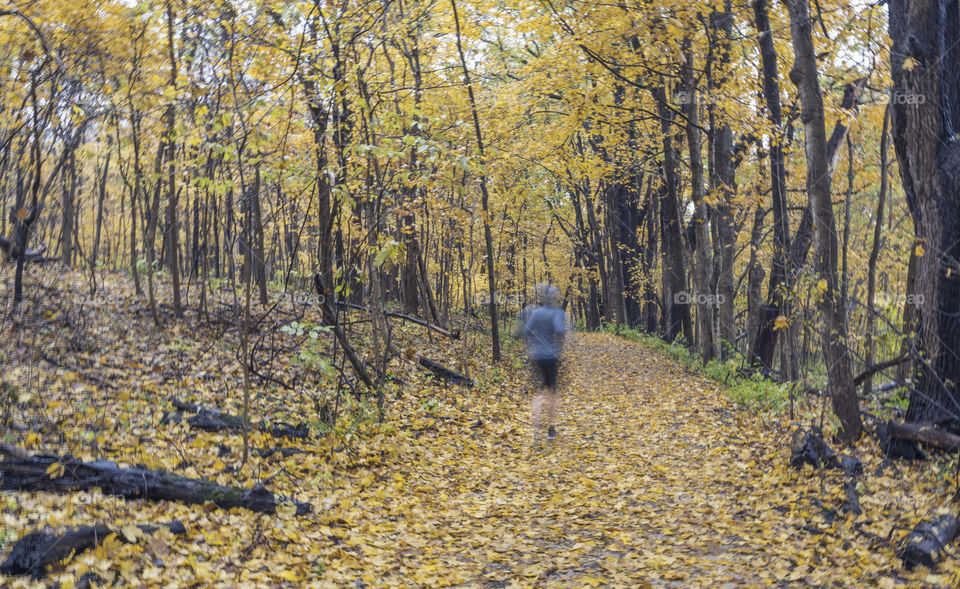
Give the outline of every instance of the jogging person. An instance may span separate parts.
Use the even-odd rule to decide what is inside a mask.
[[[523,334],[527,342],[529,356],[537,371],[542,383],[542,389],[535,393],[532,403],[532,423],[535,440],[539,429],[543,405],[546,404],[548,432],[548,440],[556,439],[556,424],[558,409],[558,397],[556,386],[561,350],[565,333],[565,313],[558,307],[559,290],[548,283],[541,283],[536,289],[540,305],[532,311],[523,329]]]

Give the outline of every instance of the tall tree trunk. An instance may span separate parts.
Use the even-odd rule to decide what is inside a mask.
[[[130,269],[134,282],[137,296],[143,296],[138,267],[137,224],[138,220],[137,207],[140,198],[143,179],[143,172],[140,160],[140,138],[139,115],[134,112],[131,101],[130,115],[132,140],[134,153],[133,186],[132,184],[131,199],[130,256],[131,260]],[[145,210],[142,203],[141,211]]]
[[[104,205],[106,197],[106,186],[109,172],[110,160],[113,152],[108,149],[101,178],[99,183],[99,187],[97,209],[97,215],[95,227],[95,235],[91,258],[91,265],[95,267],[97,262],[101,239],[103,220]]]
[[[326,293],[334,293],[333,275],[334,271],[332,233],[334,222],[334,198],[329,173],[329,156],[327,146],[327,130],[332,117],[325,100],[315,82],[321,77],[320,66],[315,60],[306,65],[307,75],[301,77],[301,84],[304,89],[308,109],[313,127],[313,136],[316,159],[316,173],[315,178],[319,200],[318,209],[318,232],[316,252],[321,285]],[[317,35],[319,17],[315,16],[308,24],[308,31],[311,45],[316,46],[319,42]]]
[[[907,414],[908,420],[960,425],[960,361],[956,358],[960,345],[960,242],[960,143],[956,140],[960,125],[960,0],[891,0],[889,4],[891,49],[891,74],[893,82],[892,134],[903,186],[916,231],[916,282],[918,326],[918,347],[922,354],[915,390],[911,392]]]
[[[782,147],[782,121],[777,54],[769,20],[767,0],[752,0],[760,50],[762,84],[767,114],[771,127],[771,135],[769,149],[772,206],[774,219],[773,236],[774,253],[769,282],[767,300],[760,310],[759,329],[750,352],[751,361],[766,369],[772,369],[777,336],[775,324],[783,306],[785,291],[789,282],[787,253],[790,247],[790,237],[786,195],[786,175]]]
[[[480,172],[481,197],[484,225],[484,236],[486,249],[489,296],[489,310],[491,318],[492,352],[493,362],[499,362],[501,358],[498,316],[498,310],[494,264],[495,264],[492,235],[486,170]],[[458,14],[455,0],[451,0],[455,24],[458,51],[464,76],[464,83],[467,88],[472,114],[476,139],[482,167],[486,165],[484,144],[479,119],[478,110],[468,67],[463,48]]]
[[[747,270],[747,334],[748,338],[747,345],[747,351],[755,349],[755,340],[759,331],[763,305],[762,284],[764,277],[764,271],[758,256],[763,234],[763,227],[764,211],[762,205],[758,205],[755,211],[750,240],[750,257]]]
[[[855,176],[853,143],[849,133],[846,140],[848,157],[847,178],[847,188],[844,203],[844,214],[841,257],[841,291],[840,298],[844,306],[844,324],[849,331],[849,251],[851,216],[851,201],[853,197]]]
[[[816,251],[816,267],[819,277],[822,346],[834,412],[842,422],[840,438],[846,441],[855,441],[860,438],[862,427],[856,391],[852,380],[845,319],[845,303],[839,295],[837,271],[838,243],[830,190],[830,173],[822,96],[819,85],[817,66],[809,13],[808,0],[785,0],[790,16],[795,62],[790,74],[791,79],[798,88],[802,106],[801,115],[804,125],[804,138],[807,166],[807,187],[814,224]]]
[[[702,358],[705,363],[714,359],[715,353],[714,320],[715,300],[710,284],[710,278],[713,269],[711,240],[709,226],[709,218],[704,191],[704,171],[702,155],[702,137],[699,128],[699,106],[693,68],[694,54],[689,48],[685,53],[686,63],[683,69],[684,107],[686,118],[686,132],[690,163],[691,189],[694,208],[693,222],[695,238],[692,275],[695,279],[695,292],[691,293],[697,310],[697,324]],[[689,41],[684,42],[689,47]]]
[[[867,286],[867,310],[865,334],[865,349],[864,360],[865,368],[869,369],[875,363],[875,347],[874,334],[876,327],[876,310],[875,306],[876,290],[876,270],[882,243],[882,229],[885,203],[888,190],[888,182],[889,164],[888,157],[890,109],[889,104],[885,110],[880,142],[880,165],[881,177],[875,217],[875,222],[872,245],[868,263]],[[868,394],[872,391],[873,383],[873,372],[863,382],[863,394]]]
[[[99,191],[97,205],[97,213],[95,225],[95,234],[94,241],[91,253],[90,268],[92,281],[91,288],[91,295],[96,291],[96,267],[98,262],[98,258],[103,222],[104,203],[106,196],[106,185],[109,171],[109,167],[112,151],[108,149],[104,165],[102,176],[99,183]]]
[[[267,288],[266,263],[264,243],[264,234],[261,199],[261,183],[260,164],[256,163],[254,177],[254,186],[250,194],[253,217],[252,221],[253,265],[259,291],[260,305],[266,305],[268,301]]]
[[[71,266],[73,257],[73,246],[74,236],[72,230],[75,222],[74,218],[75,214],[74,207],[76,195],[77,181],[76,159],[75,154],[71,154],[69,161],[69,184],[63,192],[61,235],[61,261],[66,266]]]
[[[183,314],[180,289],[179,252],[178,197],[176,182],[175,132],[175,121],[176,113],[175,100],[171,99],[165,114],[165,141],[167,145],[167,193],[168,197],[167,218],[167,236],[169,268],[171,275],[171,284],[173,292],[173,304],[175,316],[179,317]],[[172,3],[168,1],[167,6],[167,36],[170,70],[168,84],[175,89],[177,81],[177,68],[173,29],[174,25],[174,15]]]
[[[657,192],[652,189],[652,178],[648,187],[646,206],[648,210],[645,229],[646,239],[643,262],[644,284],[644,328],[647,333],[655,333],[658,325],[658,307],[653,274],[656,263],[658,246],[657,239],[657,209],[655,199]]]
[[[664,155],[662,170],[663,191],[661,192],[660,221],[663,244],[662,253],[662,273],[664,281],[663,301],[664,305],[665,335],[668,341],[672,341],[682,335],[687,346],[693,345],[693,333],[690,314],[690,294],[686,290],[686,263],[682,236],[681,232],[683,227],[679,209],[676,153],[673,144],[673,112],[666,108],[667,98],[662,82],[655,90],[658,106]]]
[[[41,139],[42,135],[36,89],[38,82],[36,72],[31,76],[30,97],[33,113],[32,119],[33,135],[29,169],[32,174],[29,190],[31,196],[29,208],[26,203],[26,190],[19,190],[16,204],[11,212],[11,222],[14,227],[12,252],[16,259],[13,304],[15,309],[23,299],[23,275],[27,257],[27,247],[31,228],[38,218],[40,205],[39,200],[42,177],[42,152]]]
[[[736,244],[738,230],[735,219],[735,205],[733,201],[736,188],[733,132],[726,120],[714,125],[711,146],[711,189],[720,195],[715,218],[718,255],[714,259],[715,274],[713,278],[716,288],[719,316],[717,335],[720,341],[718,348],[724,358],[731,354],[736,339],[735,326],[735,286],[734,267],[736,260]],[[719,35],[719,57],[717,61],[718,76],[715,84],[719,87],[724,86],[728,79],[727,67],[730,61],[734,19],[730,7],[730,1],[726,0],[723,12],[713,12],[710,23]]]

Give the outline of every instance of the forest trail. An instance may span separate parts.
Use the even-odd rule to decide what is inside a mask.
[[[446,584],[497,587],[520,586],[676,586],[763,586],[790,573],[790,563],[778,555],[777,545],[784,539],[768,529],[770,516],[759,513],[765,492],[752,457],[768,450],[716,388],[641,345],[608,334],[578,333],[570,338],[560,376],[561,410],[557,441],[534,446],[530,435],[528,402],[518,406],[495,441],[438,437],[439,445],[419,456],[407,494],[387,500],[393,510],[418,515],[403,528],[399,549],[407,579],[426,585]],[[797,531],[783,524],[784,535]]]

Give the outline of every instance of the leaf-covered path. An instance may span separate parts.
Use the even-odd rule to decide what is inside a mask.
[[[759,580],[749,562],[766,565],[764,531],[756,517],[760,480],[750,463],[751,445],[741,434],[724,399],[682,369],[634,343],[603,334],[577,334],[569,346],[561,386],[563,401],[557,442],[535,447],[524,429],[529,407],[518,407],[514,434],[476,453],[466,452],[454,479],[436,482],[438,487],[448,487],[446,516],[428,519],[424,529],[444,533],[444,542],[427,550],[438,563],[473,571],[493,581],[511,579],[575,586],[601,581],[627,586],[643,580],[659,584],[672,580],[680,587],[699,580],[713,586]]]
[[[401,574],[397,584],[507,586],[654,586],[762,586],[796,571],[780,550],[784,539],[798,531],[778,512],[779,526],[770,529],[770,514],[758,512],[771,498],[753,458],[770,450],[715,387],[640,345],[610,335],[589,333],[572,336],[561,375],[561,412],[558,441],[534,447],[529,431],[529,406],[513,396],[501,401],[505,421],[473,428],[471,434],[449,437],[433,431],[429,442],[402,462],[415,468],[402,493],[383,498],[384,506],[401,520],[385,524],[374,552],[393,545],[402,559],[383,564]],[[369,538],[369,530],[356,529],[358,537]],[[382,583],[392,576],[375,576]]]
[[[863,516],[839,513],[844,498],[842,473],[797,471],[788,466],[790,429],[776,419],[766,422],[730,403],[718,386],[643,346],[608,334],[578,333],[570,339],[560,379],[562,401],[558,440],[535,447],[530,436],[528,390],[532,383],[518,370],[487,390],[460,392],[449,413],[406,430],[407,442],[399,443],[396,463],[376,477],[395,481],[390,490],[376,484],[348,501],[337,545],[325,551],[324,579],[338,585],[360,581],[372,586],[564,587],[685,587],[900,586],[941,587],[956,582],[960,573],[955,559],[949,558],[938,571],[904,571],[894,551],[904,533],[932,509],[945,504],[948,493],[943,480],[923,464],[883,467],[874,442],[866,439],[853,451],[870,475],[858,486]]]

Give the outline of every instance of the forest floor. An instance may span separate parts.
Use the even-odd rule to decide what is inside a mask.
[[[256,452],[246,466],[239,463],[239,433],[209,432],[160,423],[174,398],[239,412],[241,371],[236,359],[237,304],[219,300],[216,313],[189,312],[159,332],[122,278],[111,278],[97,297],[82,297],[81,276],[58,277],[30,286],[35,295],[17,320],[4,319],[0,379],[15,405],[3,407],[5,442],[38,453],[73,454],[85,460],[102,458],[245,487],[264,481],[272,491],[313,503],[313,513],[299,517],[285,510],[273,515],[176,503],[126,500],[93,492],[65,494],[6,491],[0,533],[0,560],[25,532],[104,523],[112,527],[182,520],[186,537],[161,531],[132,543],[108,542],[56,566],[43,581],[0,576],[0,585],[29,586],[57,582],[67,588],[92,571],[102,580],[137,586],[524,587],[775,587],[816,586],[947,587],[960,583],[960,562],[952,550],[937,570],[905,571],[895,553],[901,538],[919,521],[937,509],[954,510],[955,475],[943,457],[914,463],[884,463],[872,438],[838,451],[862,459],[864,472],[857,486],[863,514],[841,514],[843,471],[790,468],[790,450],[802,424],[736,406],[719,386],[643,345],[603,333],[576,333],[569,339],[559,385],[562,400],[557,441],[534,443],[529,424],[530,379],[519,342],[508,341],[507,359],[495,367],[486,362],[486,343],[478,331],[464,344],[429,338],[419,326],[394,326],[402,355],[390,368],[407,383],[390,389],[383,422],[368,401],[343,396],[340,419],[334,427],[317,421],[317,406],[331,400],[328,380],[304,380],[316,352],[269,373],[278,382],[305,381],[292,389],[256,380],[255,417],[310,422],[311,437],[291,442],[258,431],[251,436],[255,449],[289,447],[305,452],[287,457]],[[261,357],[294,352],[282,345],[294,310],[256,307]],[[471,388],[446,386],[424,376],[411,359],[420,353],[471,373],[477,383]],[[300,312],[295,319],[309,331],[311,316]],[[0,281],[0,304],[9,292]],[[64,305],[68,290],[78,297]]]

